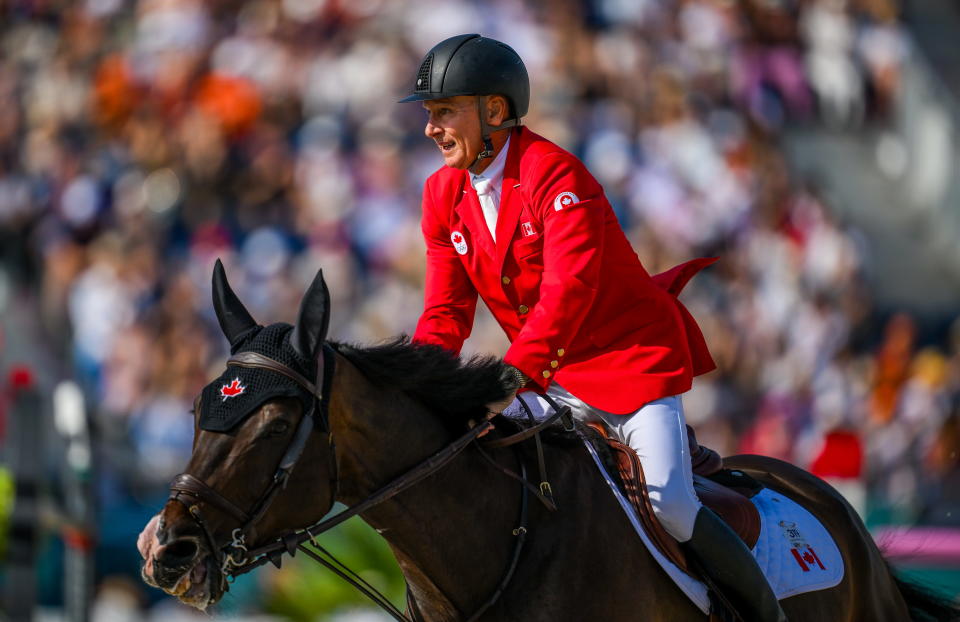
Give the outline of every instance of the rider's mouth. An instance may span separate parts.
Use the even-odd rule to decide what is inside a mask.
[[[455,146],[455,141],[450,141],[445,143],[443,142],[438,142],[438,147],[445,153],[450,152]]]

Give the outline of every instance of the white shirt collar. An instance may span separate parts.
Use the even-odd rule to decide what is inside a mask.
[[[503,147],[490,165],[479,175],[470,174],[471,183],[476,189],[477,181],[481,179],[490,180],[491,186],[499,193],[501,188],[507,155],[510,143],[510,137],[509,135]]]

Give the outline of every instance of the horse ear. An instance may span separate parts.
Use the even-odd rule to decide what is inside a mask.
[[[290,342],[294,349],[304,358],[311,361],[316,360],[319,355],[319,351],[326,337],[329,324],[330,308],[330,299],[329,292],[320,269],[315,277],[302,300],[296,324],[290,336]]]
[[[212,285],[212,295],[215,312],[222,330],[230,343],[232,351],[249,331],[258,325],[230,287],[221,260],[217,259],[213,272]]]

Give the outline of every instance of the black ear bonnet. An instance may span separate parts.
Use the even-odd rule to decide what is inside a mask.
[[[294,397],[300,400],[306,414],[315,406],[316,398],[291,378],[269,369],[228,365],[226,371],[203,389],[201,395],[199,425],[201,429],[214,432],[224,432],[229,431],[259,409],[265,402],[282,397]],[[265,327],[256,327],[243,336],[242,340],[231,348],[232,353],[255,352],[270,358],[292,369],[307,379],[326,383],[324,379],[318,379],[318,362],[305,360],[290,344],[289,337],[293,329],[290,324],[278,323]]]

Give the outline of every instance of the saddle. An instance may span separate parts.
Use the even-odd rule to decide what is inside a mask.
[[[715,512],[737,533],[751,550],[756,543],[760,532],[760,515],[750,499],[763,488],[757,481],[740,471],[724,469],[722,459],[717,452],[699,444],[691,427],[687,426],[688,438],[693,469],[694,488],[701,503]],[[635,509],[644,527],[658,549],[684,572],[694,575],[679,544],[662,526],[654,514],[649,498],[641,464],[637,455],[630,447],[609,437],[600,424],[589,424],[605,441],[619,472],[624,493]]]

